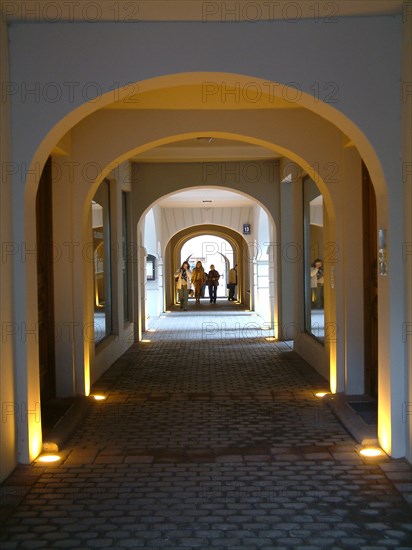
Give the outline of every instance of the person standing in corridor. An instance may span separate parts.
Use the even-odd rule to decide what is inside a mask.
[[[189,266],[189,264],[186,260],[182,265],[179,270],[176,271],[174,275],[176,283],[176,287],[178,291],[178,299],[183,310],[187,312],[189,293],[191,289],[191,283],[192,273]]]
[[[200,304],[200,300],[202,289],[202,287],[206,281],[206,277],[204,269],[201,261],[196,262],[196,266],[192,272],[192,283],[194,287],[195,293],[195,300],[197,304]]]
[[[217,289],[218,284],[219,286],[219,281],[220,275],[213,264],[210,266],[210,270],[208,276],[208,285],[209,289],[210,303],[216,303]]]
[[[317,309],[324,309],[324,274],[323,261],[317,257],[311,265],[311,288],[313,293],[312,306]]]
[[[235,301],[235,291],[237,284],[237,263],[229,272],[229,278],[228,285],[229,293],[228,300],[231,301]]]

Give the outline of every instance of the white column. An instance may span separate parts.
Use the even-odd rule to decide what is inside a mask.
[[[344,353],[345,393],[350,394],[364,394],[364,300],[363,277],[363,236],[362,183],[361,160],[357,150],[353,147],[346,147],[343,152],[343,176],[342,193],[343,253],[341,257],[343,261],[344,309],[343,326],[339,333],[339,338],[344,338]]]
[[[13,320],[16,330],[14,353],[15,397],[17,436],[17,461],[23,463],[30,463],[40,453],[42,446],[42,433],[41,426],[39,364],[38,331],[38,296],[37,273],[35,193],[39,185],[40,174],[32,174],[27,177],[26,182],[27,189],[18,174],[14,179],[12,211],[13,219],[13,242],[18,252],[13,256]],[[15,166],[22,166],[20,159],[14,158]],[[30,209],[24,209],[25,201],[30,205]]]
[[[281,222],[278,240],[274,252],[280,259],[280,285],[281,289],[279,338],[291,339],[304,331],[304,284],[303,261],[304,254],[303,245],[303,202],[301,168],[287,159],[282,159],[281,168],[281,175],[290,177],[280,183]],[[296,260],[291,261],[288,256]]]
[[[2,406],[2,415],[0,443],[0,482],[11,473],[16,464],[16,420],[18,412],[18,404],[15,400],[15,390],[14,357],[13,346],[18,343],[18,329],[14,323],[12,286],[13,280],[13,257],[17,252],[12,233],[12,180],[11,173],[13,169],[11,162],[10,139],[10,104],[7,96],[3,96],[3,100],[0,104],[0,167],[1,171],[0,194],[0,227],[1,249],[0,274],[0,324],[2,334],[0,340],[0,398]],[[6,84],[9,80],[8,61],[8,29],[3,17],[0,22],[0,81]]]

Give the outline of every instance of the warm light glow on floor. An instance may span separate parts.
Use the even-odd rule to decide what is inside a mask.
[[[278,340],[274,337],[266,337],[265,340],[267,341],[271,341],[269,342],[273,341],[275,341]]]
[[[58,455],[40,455],[37,460],[43,463],[52,463],[56,462],[60,460],[60,456]]]
[[[375,448],[364,448],[366,449],[362,449],[360,452],[361,455],[367,457],[374,457],[381,456],[383,455],[383,451],[381,449]]]
[[[328,395],[328,392],[319,392],[315,393],[315,396],[321,398],[322,398],[327,395]]]
[[[149,339],[142,339],[141,342],[144,343],[148,343],[152,341]]]
[[[106,400],[106,396],[99,394],[94,394],[92,397],[97,401],[101,401]]]

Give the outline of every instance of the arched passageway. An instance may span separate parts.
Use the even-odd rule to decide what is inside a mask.
[[[151,294],[151,304],[155,303],[157,309],[150,309],[158,315],[174,303],[176,298],[173,274],[182,262],[181,249],[190,238],[208,234],[227,240],[234,251],[233,262],[239,265],[238,299],[249,308],[256,309],[273,327],[278,325],[278,289],[276,285],[277,275],[277,256],[273,249],[273,244],[277,239],[276,225],[271,212],[254,195],[221,186],[193,187],[160,196],[140,219],[138,227],[139,248],[144,246],[145,251],[142,257],[155,251],[158,277],[156,281],[147,281],[144,268],[138,268],[138,273],[144,274],[138,284],[144,299],[140,301],[140,330],[144,330],[149,308],[146,297]],[[161,174],[152,174],[150,168],[145,168],[138,176],[144,186],[153,178],[164,179]],[[174,177],[181,182],[183,173],[174,174],[174,167],[168,166],[166,170],[170,182]],[[192,165],[189,169],[191,181],[197,177]],[[207,203],[201,200],[207,196]],[[247,233],[243,232],[246,225]]]
[[[297,236],[300,227],[299,220],[280,220],[279,213],[288,202],[290,208],[299,195],[298,188],[305,172],[314,180],[322,191],[326,212],[325,236],[328,241],[338,243],[340,251],[347,246],[351,236],[341,231],[348,213],[336,208],[340,196],[339,177],[335,179],[330,167],[341,163],[343,142],[349,146],[343,155],[346,175],[360,159],[358,152],[338,128],[342,121],[342,116],[334,127],[333,111],[328,122],[312,112],[314,108],[293,113],[277,113],[275,125],[268,124],[267,113],[253,113],[253,117],[244,112],[231,121],[223,120],[215,114],[199,112],[195,120],[180,116],[178,133],[176,113],[170,112],[165,115],[161,125],[153,124],[153,114],[145,112],[128,113],[127,117],[107,111],[96,112],[78,123],[73,134],[76,138],[75,154],[70,157],[82,168],[83,177],[64,190],[76,204],[69,223],[71,242],[87,243],[90,231],[90,202],[103,178],[114,182],[119,181],[119,166],[123,167],[127,159],[132,159],[130,174],[132,182],[138,185],[137,175],[144,179],[153,166],[146,160],[139,165],[138,156],[159,146],[196,138],[231,139],[265,148],[279,156],[275,163],[278,175],[276,200],[262,200],[277,222],[285,224],[281,236],[291,239]],[[134,250],[138,268],[133,270],[134,286],[134,316],[130,325],[124,324],[120,308],[117,313],[119,339],[115,339],[110,352],[100,353],[94,340],[77,338],[73,341],[60,343],[59,353],[69,346],[67,372],[60,372],[58,377],[62,386],[67,388],[69,377],[67,373],[74,374],[71,391],[88,394],[91,380],[95,380],[119,353],[128,347],[131,332],[138,336],[144,328],[145,310],[142,283],[146,276],[144,269],[145,254],[139,219],[165,191],[159,186],[139,186],[138,192],[131,192],[131,204],[129,208],[132,227],[137,227],[137,237]],[[353,340],[328,339],[321,348],[303,335],[299,352],[311,363],[319,365],[320,372],[328,378],[333,392],[353,388],[359,392],[363,382],[347,361],[347,349],[358,344]],[[68,304],[61,314],[73,320],[73,327],[83,327],[93,323],[92,305],[87,301],[93,291],[90,265],[85,262],[80,248],[75,254],[79,269],[61,274],[61,282],[66,278],[75,295],[82,298]],[[282,283],[297,285],[297,292],[289,288],[290,296],[297,296],[295,304],[284,295],[278,301],[278,332],[281,337],[283,330],[291,324],[304,334],[303,313],[301,298],[301,283],[292,275],[300,267],[287,261],[278,262],[289,242],[275,240],[272,251],[281,269]],[[325,268],[325,275],[330,282],[325,291],[326,300],[325,321],[345,331],[355,330],[345,316],[345,302],[348,298],[348,288],[336,288],[334,282],[339,275],[343,281],[349,267],[336,257]],[[370,161],[371,170],[377,177],[373,180],[382,197],[384,186],[379,165],[358,130],[351,133]],[[291,116],[299,124],[318,129],[319,140],[309,141],[290,130]],[[103,148],[95,133],[101,127],[120,135],[119,140]],[[169,193],[181,189],[179,174],[188,166],[177,166],[168,179]],[[95,158],[98,169],[95,176],[83,187],[85,170],[90,158]],[[34,290],[33,266],[29,261],[25,267],[28,294]],[[238,181],[236,177],[230,183],[231,188],[245,192],[246,188],[250,189],[250,181]],[[34,221],[29,203],[34,193],[28,192],[25,198],[28,202],[26,228]],[[222,172],[208,173],[208,184],[222,183]],[[381,414],[382,442],[388,435],[388,416]],[[24,376],[37,376],[38,368],[35,360]],[[148,129],[145,135],[135,135],[137,118],[142,126]],[[31,304],[24,313],[33,320],[37,315]],[[252,192],[257,198],[262,196],[261,186],[255,185]],[[121,270],[119,266],[116,285],[121,288]],[[214,130],[205,132],[205,125],[210,126],[212,118]],[[385,399],[385,407],[392,407],[392,400]],[[270,313],[275,317],[276,309],[270,305]],[[291,183],[290,190],[284,184],[281,191],[280,183]],[[126,184],[124,191],[131,191],[131,187]],[[64,238],[67,227],[59,235]],[[389,298],[385,290],[383,300]],[[381,219],[386,214],[377,212]],[[273,277],[280,275],[277,269]],[[393,338],[389,330],[387,338]],[[117,233],[122,233],[118,224]],[[39,158],[43,155],[39,147]],[[63,201],[63,194],[58,200]]]
[[[211,235],[205,234],[190,238],[182,247],[180,255],[180,265],[185,261],[189,261],[189,266],[192,271],[199,265],[208,272],[213,267],[219,274],[219,282],[216,294],[217,298],[227,298],[227,287],[230,269],[234,267],[236,263],[233,248],[226,239]],[[204,286],[208,286],[205,281]]]

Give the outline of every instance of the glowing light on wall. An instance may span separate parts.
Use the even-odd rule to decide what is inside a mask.
[[[29,427],[30,433],[30,438],[29,449],[30,459],[32,460],[40,454],[42,447],[42,441],[41,422],[35,423],[37,422],[31,422]]]
[[[90,393],[90,350],[88,345],[84,345],[84,388],[85,396],[88,396]]]
[[[331,393],[335,394],[337,390],[337,381],[336,348],[336,344],[331,343],[330,348],[330,387]]]
[[[379,396],[378,403],[378,433],[379,443],[382,448],[389,456],[392,450],[391,445],[391,434],[390,411],[390,407],[381,396]],[[388,411],[388,414],[385,412]]]

